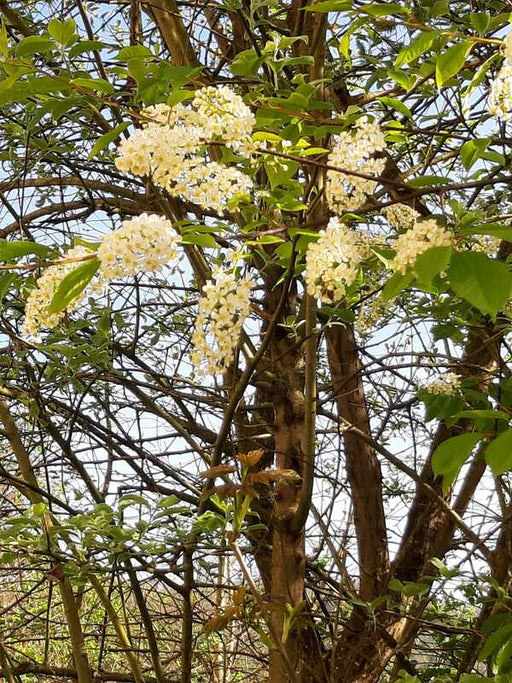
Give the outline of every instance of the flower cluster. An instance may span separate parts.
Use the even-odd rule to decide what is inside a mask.
[[[178,255],[177,249],[179,238],[170,221],[159,216],[144,214],[123,222],[120,228],[109,233],[104,237],[97,251],[97,255],[100,260],[100,265],[98,274],[103,284],[116,279],[142,272],[158,272],[166,265],[176,260]]]
[[[224,370],[232,360],[235,348],[242,329],[243,322],[250,312],[250,302],[249,297],[253,282],[250,278],[237,278],[235,269],[231,267],[220,269],[214,273],[213,279],[204,286],[192,339],[194,349],[191,355],[192,362],[197,373],[201,375],[214,375]]]
[[[49,312],[49,307],[60,284],[67,275],[79,265],[78,261],[91,254],[83,247],[77,246],[67,251],[65,255],[41,274],[36,283],[36,287],[30,292],[25,305],[25,318],[22,328],[22,336],[29,338],[38,338],[40,328],[54,328],[65,316],[65,311],[55,313]],[[76,308],[84,297],[84,292],[74,300],[69,308]]]
[[[396,253],[393,262],[393,269],[404,274],[410,266],[413,266],[418,256],[431,248],[437,247],[452,246],[453,242],[453,235],[433,219],[429,219],[416,222],[413,227],[399,236],[393,245]]]
[[[420,216],[416,210],[405,204],[398,203],[385,207],[382,211],[390,226],[397,230],[408,230],[412,228]]]
[[[505,61],[500,71],[491,85],[489,104],[489,112],[505,121],[512,120],[512,30],[505,38],[504,45]]]
[[[383,172],[385,165],[385,158],[374,158],[375,153],[383,151],[385,147],[384,135],[378,124],[369,122],[363,117],[357,122],[355,135],[345,131],[335,138],[334,146],[328,158],[328,165],[342,169],[341,171],[329,170],[327,174],[326,195],[328,203],[332,211],[339,214],[359,209],[365,203],[367,196],[373,194],[377,185],[377,181],[370,178],[359,177],[353,173],[377,177]]]
[[[451,372],[448,372],[443,375],[430,382],[423,387],[426,392],[433,395],[452,396],[460,395],[461,391],[461,377],[455,373]]]
[[[178,255],[177,249],[179,237],[168,220],[156,215],[144,214],[124,222],[120,228],[107,234],[99,245],[96,255],[100,262],[95,282],[90,287],[93,291],[102,289],[112,280],[141,272],[156,272],[177,259]],[[30,292],[25,307],[25,320],[23,325],[22,334],[27,337],[37,338],[41,328],[51,329],[60,323],[66,312],[52,313],[48,309],[56,291],[65,276],[77,267],[77,262],[93,254],[80,245],[67,251],[64,257],[45,270],[37,281],[35,289]],[[67,307],[67,311],[75,309],[86,295],[85,290]]]
[[[304,276],[308,293],[327,303],[334,303],[340,301],[345,293],[346,287],[351,285],[358,275],[359,267],[367,252],[362,240],[356,232],[340,222],[338,218],[331,218],[326,229],[319,232],[319,240],[309,245],[306,255],[306,265]]]
[[[120,145],[120,155],[116,160],[117,168],[123,172],[131,172],[136,175],[151,175],[154,182],[163,187],[173,196],[179,196],[195,204],[222,214],[231,199],[236,196],[251,194],[253,183],[249,176],[235,168],[208,158],[207,143],[219,141],[236,151],[246,155],[250,153],[252,142],[250,137],[254,123],[254,116],[239,96],[226,87],[206,87],[197,92],[190,107],[179,104],[172,108],[162,104],[143,110],[147,121]]]

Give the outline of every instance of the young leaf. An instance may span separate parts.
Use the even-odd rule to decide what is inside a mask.
[[[436,64],[436,83],[439,88],[447,81],[458,73],[464,65],[466,58],[474,45],[473,41],[465,40],[452,46],[447,50],[438,56]]]
[[[399,52],[395,62],[396,67],[400,67],[416,60],[420,56],[430,49],[432,45],[438,36],[439,35],[437,31],[429,31],[421,33],[408,45]]]
[[[59,285],[48,308],[50,313],[57,313],[62,311],[69,306],[69,304],[81,294],[99,268],[100,260],[95,257],[81,264],[67,275],[63,279]]]
[[[507,429],[489,443],[486,450],[485,459],[495,476],[500,475],[512,469],[512,429]]]
[[[443,475],[443,491],[446,491],[457,476],[461,468],[467,459],[471,454],[476,444],[483,436],[481,433],[469,433],[452,437],[441,443],[435,451],[432,458],[432,468],[436,476]]]
[[[72,42],[76,34],[75,31],[76,25],[73,19],[68,19],[64,21],[54,18],[49,22],[48,29],[49,35],[56,41],[62,45],[67,46]]]
[[[100,137],[96,141],[89,155],[89,159],[93,158],[101,151],[107,148],[110,143],[117,139],[124,130],[129,126],[129,122],[123,122],[111,130]]]
[[[44,257],[52,250],[49,247],[29,241],[8,241],[5,239],[0,239],[0,261],[7,261],[31,254],[35,254]]]
[[[508,265],[500,261],[494,260],[479,252],[455,252],[452,256],[448,269],[448,277],[450,284],[457,295],[464,299],[484,313],[494,318],[497,314],[506,304],[509,299],[512,288],[512,276]]]

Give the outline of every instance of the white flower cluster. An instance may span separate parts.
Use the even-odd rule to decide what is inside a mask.
[[[169,220],[156,215],[144,214],[123,222],[120,228],[109,233],[104,237],[95,255],[100,260],[96,281],[90,284],[90,290],[101,290],[112,280],[141,272],[156,272],[177,259],[179,237]],[[76,268],[85,257],[94,255],[82,246],[77,246],[67,251],[61,259],[45,270],[37,281],[36,286],[29,294],[25,307],[25,319],[22,330],[24,336],[37,339],[41,328],[51,329],[57,325],[65,315],[65,311],[52,314],[48,309],[56,290],[66,275]],[[67,307],[67,311],[75,309],[86,295],[85,290]]]
[[[179,104],[172,108],[162,104],[146,109],[143,114],[150,120],[120,144],[120,155],[116,160],[116,167],[123,172],[131,172],[136,175],[151,175],[155,183],[165,188],[170,195],[177,196],[208,209],[221,213],[226,209],[228,201],[237,195],[246,195],[252,193],[253,183],[249,176],[239,170],[209,158],[207,147],[208,142],[220,142],[240,153],[249,155],[253,143],[250,137],[254,123],[254,116],[239,96],[226,87],[207,87],[198,91],[189,108]]]
[[[512,30],[506,37],[504,43],[505,60],[503,65],[491,86],[489,101],[489,112],[493,115],[506,121],[512,120]]]
[[[412,228],[401,234],[393,244],[396,254],[393,261],[393,269],[404,274],[407,271],[408,267],[413,266],[418,256],[431,248],[437,247],[452,246],[453,242],[453,235],[433,219],[429,219],[416,222]]]
[[[97,251],[97,255],[101,262],[98,272],[101,282],[106,283],[118,278],[123,278],[127,275],[133,275],[140,272],[158,272],[166,265],[176,260],[178,256],[177,250],[179,238],[170,221],[157,215],[149,215],[145,213],[123,222],[120,228],[109,233],[104,237]]]
[[[203,287],[203,295],[199,303],[199,307],[192,339],[194,349],[191,355],[191,360],[198,375],[214,375],[225,370],[231,361],[241,332],[243,323],[250,311],[250,302],[249,298],[253,282],[250,278],[237,278],[235,269],[231,267],[217,270],[210,281]]]
[[[327,171],[326,195],[328,203],[332,211],[339,214],[359,209],[365,203],[367,196],[373,194],[377,185],[377,180],[361,178],[351,174],[350,171],[377,177],[383,172],[385,165],[385,158],[375,159],[374,154],[384,150],[385,146],[384,135],[378,124],[369,122],[363,117],[357,122],[355,134],[344,132],[335,138],[334,146],[328,158],[328,164],[340,168],[341,172],[331,170]]]
[[[319,239],[308,247],[306,255],[306,265],[304,276],[308,293],[327,303],[334,303],[339,301],[343,298],[347,286],[351,285],[357,277],[360,265],[367,252],[364,242],[356,232],[340,222],[338,218],[334,217],[329,220],[327,228],[319,232]]]
[[[425,391],[432,395],[453,396],[461,395],[461,377],[455,373],[451,372],[448,372],[443,375],[430,382],[423,387]]]
[[[398,203],[385,207],[382,211],[390,226],[397,230],[407,230],[411,229],[416,221],[420,218],[420,214],[413,208],[404,204]]]
[[[65,311],[54,313],[49,312],[48,308],[53,299],[57,289],[64,278],[79,265],[78,261],[91,254],[84,247],[79,246],[69,249],[62,258],[43,272],[36,282],[36,287],[30,291],[25,306],[25,318],[22,328],[23,337],[38,339],[40,328],[51,328],[57,325],[65,315]],[[69,308],[76,308],[84,298],[85,292],[74,300]]]

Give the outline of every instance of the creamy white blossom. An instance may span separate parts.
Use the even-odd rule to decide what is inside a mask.
[[[505,57],[510,60],[512,60],[512,30],[510,30],[504,40],[504,49]]]
[[[120,155],[116,160],[116,167],[123,172],[131,172],[136,175],[150,175],[155,183],[163,187],[172,195],[221,213],[226,209],[230,200],[237,195],[246,195],[252,193],[253,185],[250,177],[238,169],[210,158],[207,146],[209,142],[220,141],[242,154],[249,155],[253,145],[250,135],[254,124],[254,116],[239,96],[226,87],[207,87],[197,91],[190,107],[179,104],[173,107],[161,104],[144,110],[145,124],[120,144]]]
[[[505,59],[504,64],[491,85],[489,100],[489,112],[493,115],[505,121],[512,120],[512,57]]]
[[[418,256],[431,248],[438,247],[452,246],[453,242],[453,235],[433,219],[417,221],[413,227],[398,237],[392,246],[395,250],[396,254],[394,258],[392,266],[394,270],[404,274],[409,267],[413,266]]]
[[[326,229],[319,232],[319,239],[308,246],[306,257],[306,265],[304,276],[308,293],[327,303],[334,303],[343,298],[347,287],[354,282],[358,274],[361,262],[365,258],[367,251],[364,241],[359,234],[334,217],[330,219]]]
[[[404,204],[398,203],[385,207],[382,211],[390,226],[397,230],[407,230],[413,227],[415,222],[420,218],[420,214],[413,208]]]
[[[333,148],[328,157],[328,165],[342,169],[342,171],[328,170],[327,174],[326,195],[329,206],[333,212],[340,214],[361,208],[369,195],[373,194],[377,185],[377,180],[362,178],[352,175],[350,171],[376,177],[381,175],[385,166],[385,158],[374,158],[375,153],[383,151],[385,147],[384,135],[379,125],[362,118],[356,124],[356,130],[354,134],[350,132],[344,132],[335,137]]]
[[[50,329],[56,326],[65,316],[66,310],[56,313],[49,312],[49,307],[60,284],[65,277],[80,264],[85,257],[90,256],[90,252],[80,245],[68,250],[55,264],[45,269],[37,280],[35,288],[30,291],[25,306],[25,318],[22,328],[22,333],[24,337],[37,339],[41,329]],[[84,291],[69,305],[68,310],[72,310],[78,306],[85,296]]]
[[[245,318],[250,314],[250,303],[249,296],[254,283],[250,278],[238,278],[235,269],[231,267],[217,270],[210,281],[203,287],[203,295],[199,303],[198,313],[192,337],[192,342],[194,349],[191,355],[191,360],[198,375],[214,375],[224,371],[232,360]]]
[[[143,214],[123,222],[121,227],[105,235],[97,251],[97,255],[100,260],[100,265],[98,273],[101,282],[105,283],[141,272],[156,272],[177,259],[179,238],[170,221],[160,216]]]
[[[460,395],[461,391],[461,377],[457,374],[453,372],[447,372],[424,385],[423,389],[432,395],[455,396]]]

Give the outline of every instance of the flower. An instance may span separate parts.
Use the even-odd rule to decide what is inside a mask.
[[[433,395],[452,396],[450,397],[460,395],[461,391],[461,377],[455,373],[451,372],[448,372],[429,382],[423,387],[426,392]]]
[[[433,219],[417,221],[412,228],[401,234],[396,240],[393,246],[396,253],[392,265],[393,269],[404,274],[410,266],[414,266],[417,257],[429,249],[435,247],[453,246],[453,235]]]
[[[420,214],[413,208],[404,204],[398,203],[383,208],[382,211],[390,226],[398,230],[407,230],[413,227],[414,223],[420,218]]]
[[[61,321],[65,314],[65,310],[58,312],[50,312],[49,307],[60,284],[63,280],[77,265],[77,261],[91,254],[81,245],[68,250],[55,264],[45,269],[37,280],[35,288],[30,291],[25,306],[25,318],[22,328],[23,337],[38,339],[41,328],[51,329]],[[68,311],[76,308],[86,295],[84,290],[69,306]]]
[[[359,271],[359,267],[367,252],[362,239],[355,231],[340,222],[338,218],[330,218],[327,228],[319,232],[319,239],[308,247],[306,255],[306,265],[304,276],[308,293],[327,303],[334,303],[338,301],[344,296],[346,287],[351,285],[355,280]]]
[[[194,347],[191,358],[196,371],[199,375],[216,374],[225,370],[231,361],[241,332],[243,323],[250,311],[250,302],[249,297],[253,282],[251,278],[238,279],[234,268],[221,268],[215,272],[212,279],[203,287],[203,296],[200,300],[197,319],[192,336],[192,343]]]
[[[120,155],[116,160],[116,167],[123,172],[131,172],[136,175],[150,175],[155,183],[165,188],[170,195],[179,197],[221,214],[235,196],[251,194],[254,185],[250,177],[238,169],[210,158],[206,143],[219,141],[241,154],[250,155],[253,145],[251,135],[255,120],[253,114],[240,97],[228,88],[224,87],[206,87],[197,91],[190,107],[179,104],[172,108],[163,104],[147,108],[143,113],[146,118],[145,124],[120,144]]]
[[[103,239],[96,254],[100,260],[98,274],[102,283],[106,283],[116,279],[142,272],[156,272],[177,259],[178,255],[177,249],[179,238],[170,221],[160,216],[143,214],[123,222],[121,227],[107,234]]]
[[[332,211],[340,214],[358,209],[365,203],[367,196],[373,194],[377,185],[377,180],[362,178],[351,174],[350,171],[377,177],[383,172],[385,165],[385,159],[374,159],[374,153],[384,150],[385,146],[384,136],[378,124],[369,122],[363,117],[356,124],[356,131],[354,135],[349,132],[344,132],[335,138],[334,146],[328,158],[328,164],[344,170],[340,171],[329,170],[327,174],[326,193],[327,201]]]
[[[491,86],[489,101],[489,112],[492,114],[505,121],[512,120],[512,55],[505,60],[502,67]],[[508,40],[507,55],[512,51],[512,40]]]

